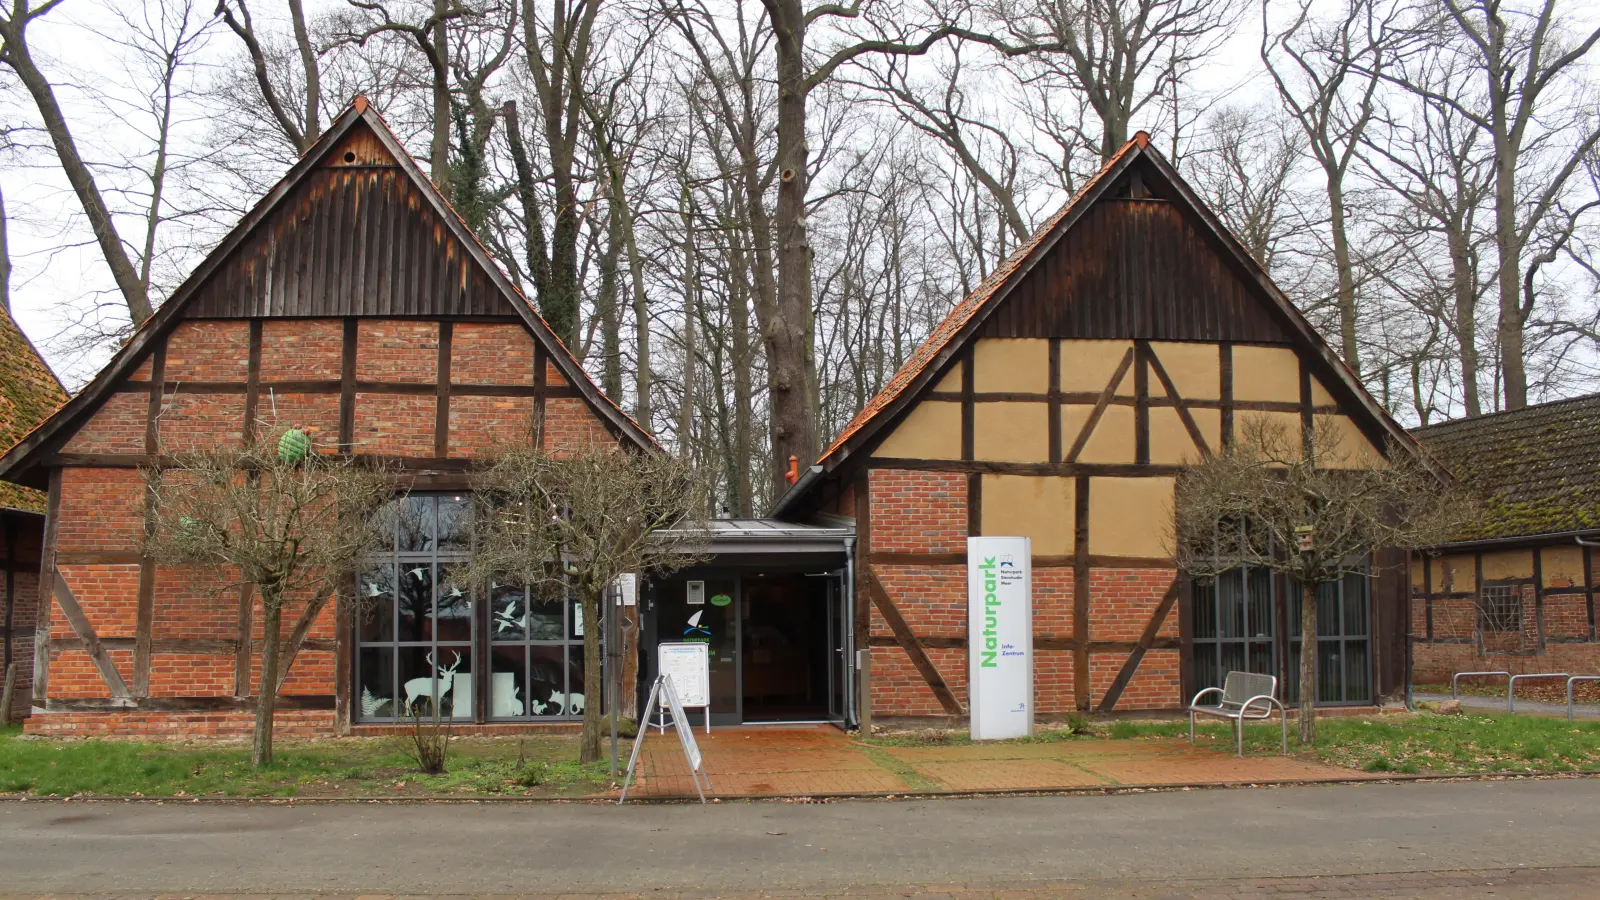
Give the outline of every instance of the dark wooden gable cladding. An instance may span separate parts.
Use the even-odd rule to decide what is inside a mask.
[[[977,334],[981,337],[1093,339],[1131,339],[1285,344],[1293,342],[1289,325],[1261,295],[1262,291],[1183,203],[1150,193],[1165,181],[1146,160],[1140,159],[1088,210],[992,312]]]
[[[366,123],[357,123],[303,178],[288,196],[212,271],[183,312],[185,318],[392,316],[454,316],[515,315],[515,311]]]

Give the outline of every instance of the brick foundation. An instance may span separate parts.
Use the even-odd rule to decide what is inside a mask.
[[[136,737],[145,739],[182,740],[201,738],[243,738],[252,735],[254,721],[253,712],[230,710],[197,712],[139,711],[113,712],[37,712],[25,722],[24,733],[55,737]],[[281,710],[274,717],[274,737],[306,737],[330,733],[334,723],[332,710]]]

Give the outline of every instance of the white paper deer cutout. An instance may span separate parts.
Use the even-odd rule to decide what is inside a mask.
[[[445,694],[449,693],[453,686],[453,675],[463,660],[459,652],[455,652],[455,660],[449,668],[439,669],[430,652],[425,658],[435,672],[434,677],[421,677],[408,680],[404,685],[406,711],[410,713],[416,700],[427,697],[432,700],[435,714],[439,712],[439,705]]]

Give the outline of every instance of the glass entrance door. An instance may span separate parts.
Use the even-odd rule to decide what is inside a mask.
[[[669,582],[657,591],[656,607],[658,611],[657,640],[664,642],[699,642],[708,644],[712,723],[717,724],[738,724],[742,717],[739,654],[739,583],[737,578],[686,578]],[[698,721],[699,711],[689,711],[690,718]]]
[[[828,581],[827,611],[828,673],[828,719],[842,724],[847,716],[846,699],[849,690],[850,678],[848,652],[848,614],[845,608],[845,572],[840,570],[832,573]]]

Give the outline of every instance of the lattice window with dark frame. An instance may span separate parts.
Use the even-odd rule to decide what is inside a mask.
[[[1503,633],[1520,634],[1523,628],[1523,600],[1521,586],[1517,584],[1500,584],[1496,585],[1483,585],[1480,590],[1478,606],[1479,610],[1480,629],[1487,633]]]

